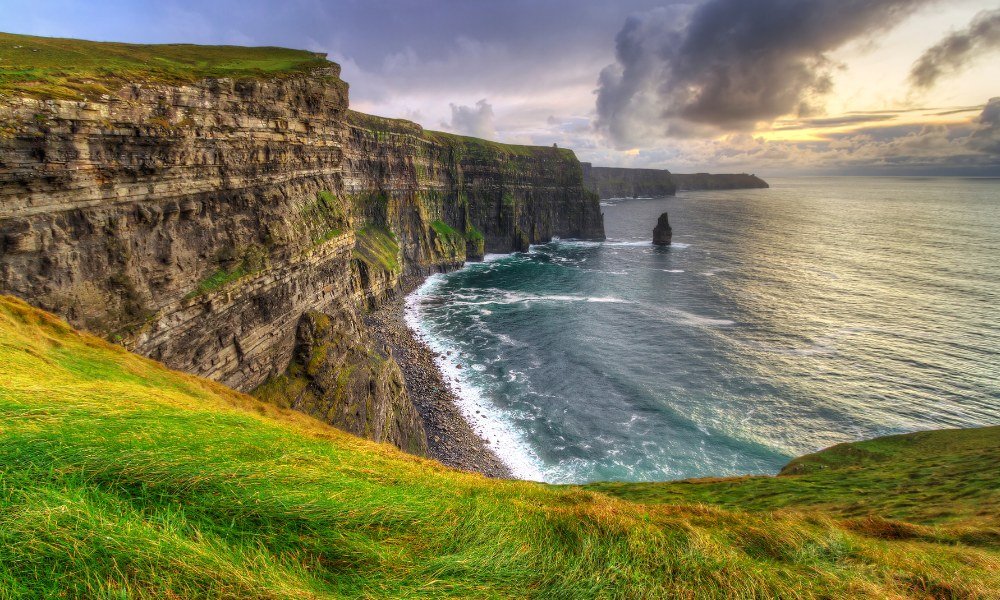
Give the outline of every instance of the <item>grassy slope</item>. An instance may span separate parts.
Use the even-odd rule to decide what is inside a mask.
[[[25,95],[40,98],[92,99],[102,94],[110,93],[129,83],[142,82],[177,84],[187,83],[208,77],[246,77],[279,76],[331,65],[327,60],[311,52],[272,47],[202,46],[182,44],[146,45],[98,42],[70,39],[38,37],[0,33],[0,94]]]
[[[949,524],[907,525],[862,528],[821,511],[743,511],[700,504],[642,505],[585,490],[518,482],[500,482],[458,472],[331,429],[300,414],[275,408],[207,381],[178,373],[73,330],[57,319],[16,300],[0,297],[0,598],[57,595],[100,597],[228,596],[233,597],[400,596],[418,595],[579,597],[608,596],[848,597],[953,596],[985,597],[1000,586],[1000,553],[990,537],[961,536]],[[957,473],[957,487],[969,474]],[[754,508],[767,508],[759,497]]]
[[[952,431],[933,431],[886,437],[858,443],[844,444],[792,461],[778,477],[750,477],[696,480],[662,483],[597,483],[587,487],[634,501],[646,503],[700,502],[752,510],[762,510],[786,507],[822,509],[826,513],[847,517],[859,517],[874,513],[885,517],[923,524],[947,524],[956,530],[965,525],[978,536],[986,536],[1000,546],[1000,427]]]

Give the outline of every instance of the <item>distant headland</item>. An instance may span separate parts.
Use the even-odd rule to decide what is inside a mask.
[[[657,197],[673,195],[679,191],[768,188],[769,184],[754,174],[712,174],[706,173],[684,174],[676,174],[664,169],[605,167],[595,167],[590,163],[582,162],[584,186],[599,195],[601,199],[628,197]]]

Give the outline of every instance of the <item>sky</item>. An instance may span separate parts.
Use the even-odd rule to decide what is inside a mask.
[[[273,45],[321,51],[342,65],[355,110],[416,121],[425,127],[510,142],[568,147],[596,165],[667,168],[677,172],[752,172],[764,174],[1000,175],[1000,0],[503,0],[155,0],[0,0],[0,31],[125,42]]]

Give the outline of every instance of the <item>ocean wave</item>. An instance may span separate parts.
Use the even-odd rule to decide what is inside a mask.
[[[461,350],[452,346],[445,340],[433,334],[424,324],[421,313],[421,305],[424,295],[438,284],[430,279],[406,298],[404,313],[404,320],[413,332],[435,353],[435,363],[442,372],[446,383],[458,399],[458,406],[466,420],[478,435],[489,442],[495,453],[510,469],[516,478],[541,482],[545,479],[542,460],[532,449],[525,436],[514,424],[512,418],[487,399],[484,390],[479,387],[473,379],[473,373],[480,371],[473,365],[466,365],[470,368],[460,368],[456,360],[460,360]]]
[[[609,296],[583,296],[556,294],[548,295],[531,295],[508,292],[494,288],[487,288],[480,295],[466,296],[459,296],[454,294],[447,296],[424,293],[416,296],[414,301],[427,305],[440,305],[446,303],[450,306],[478,306],[523,304],[553,302],[571,303],[575,302],[602,303],[633,304],[636,302]]]
[[[731,326],[736,324],[735,321],[729,319],[703,316],[679,309],[673,308],[669,308],[664,311],[677,318],[681,323],[698,326]]]

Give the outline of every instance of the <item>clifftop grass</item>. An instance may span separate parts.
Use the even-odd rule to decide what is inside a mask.
[[[382,117],[354,111],[347,111],[347,119],[350,124],[376,133],[402,135],[408,135],[431,142],[459,153],[481,158],[512,157],[530,157],[549,156],[576,161],[576,155],[571,149],[540,146],[509,144],[467,136],[425,129],[418,124],[407,120]]]
[[[872,515],[926,525],[946,524],[955,532],[968,531],[976,539],[987,540],[1000,548],[1000,426],[975,429],[920,432],[834,446],[824,451],[795,459],[776,477],[763,476],[705,479],[659,483],[596,483],[587,488],[642,503],[708,503],[729,508],[760,511],[787,508],[821,510],[827,514],[854,518]]]
[[[207,381],[176,372],[70,328],[63,322],[16,300],[0,296],[0,597],[233,597],[282,598],[420,596],[584,598],[589,597],[988,597],[1000,588],[1000,553],[984,525],[912,524],[871,516],[863,522],[792,502],[775,512],[762,497],[751,511],[711,503],[640,504],[577,488],[487,480],[342,433],[303,415],[271,406]],[[954,431],[926,440],[941,457],[951,451]],[[996,453],[995,438],[963,438],[960,446]],[[934,474],[961,489],[969,473]],[[806,476],[843,478],[841,467],[813,470]],[[974,525],[987,533],[978,538],[958,535]],[[925,499],[944,507],[952,497]],[[860,474],[870,467],[863,461],[853,468]],[[902,455],[901,462],[915,466],[912,455]]]
[[[207,46],[184,44],[149,45],[100,42],[71,39],[39,37],[0,33],[0,95],[22,95],[39,98],[74,99],[92,98],[111,93],[125,85],[138,82],[172,84],[190,83],[205,78],[245,78],[286,76],[322,67],[339,67],[314,52],[273,47]]]

